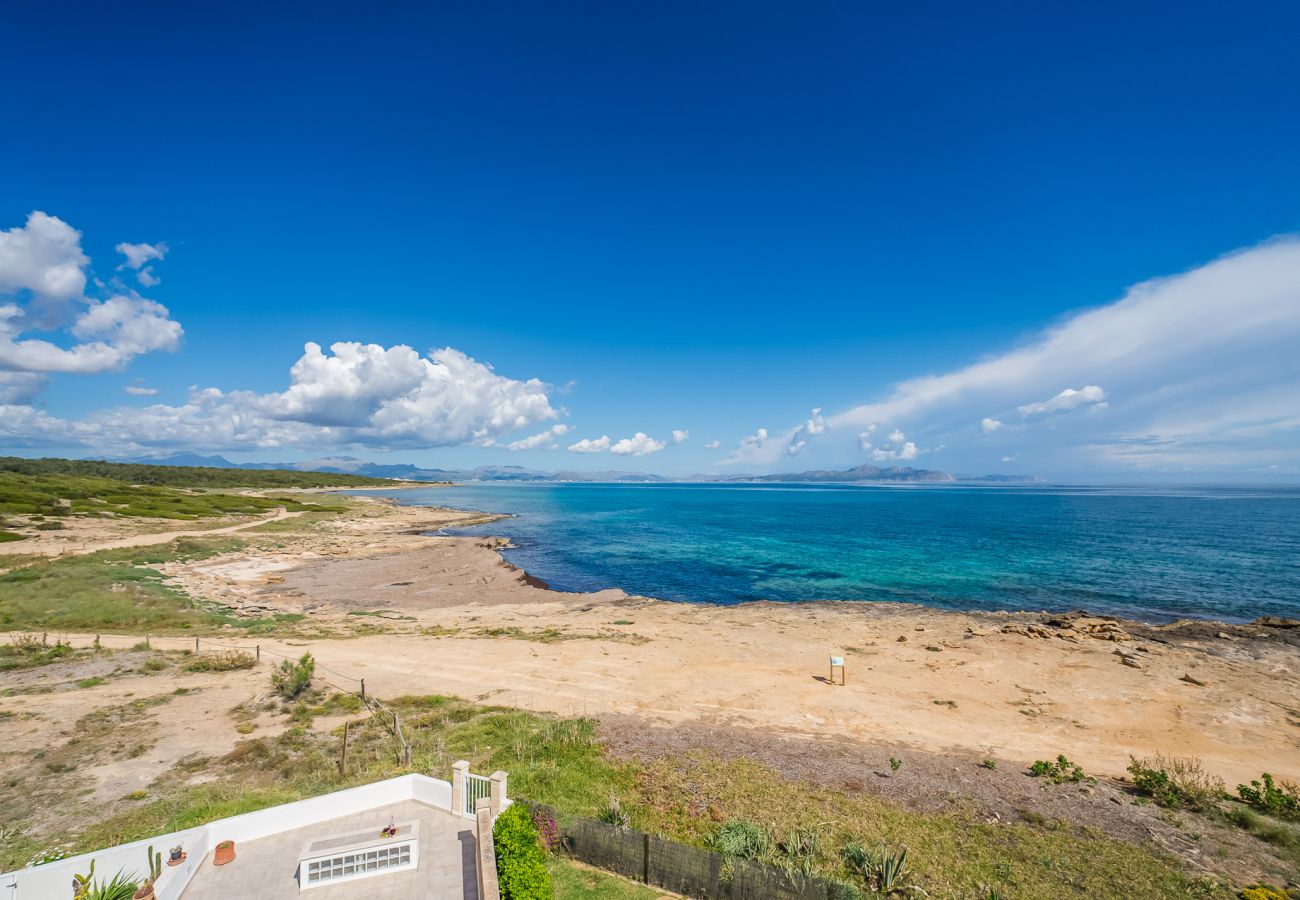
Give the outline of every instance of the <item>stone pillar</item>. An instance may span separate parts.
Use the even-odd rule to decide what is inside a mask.
[[[490,798],[479,798],[476,803],[476,830],[478,858],[477,864],[480,900],[500,900],[493,835],[492,831],[493,823],[492,807]]]
[[[490,775],[490,804],[493,817],[497,816],[504,810],[507,797],[507,784],[508,776],[506,772],[498,770]]]
[[[452,814],[457,815],[464,815],[466,811],[466,776],[469,770],[470,763],[464,760],[460,760],[452,764]]]

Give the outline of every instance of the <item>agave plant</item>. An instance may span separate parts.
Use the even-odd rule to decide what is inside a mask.
[[[865,881],[869,889],[878,894],[889,895],[910,893],[924,895],[925,891],[917,886],[910,884],[911,874],[906,865],[908,852],[905,847],[893,852],[882,843],[874,852],[855,842],[844,847],[843,854],[847,868]]]
[[[102,880],[91,882],[89,873],[86,877],[87,881],[83,884],[79,883],[77,889],[76,900],[131,900],[138,887],[138,882],[134,876],[128,876],[119,871],[111,880],[106,882]]]

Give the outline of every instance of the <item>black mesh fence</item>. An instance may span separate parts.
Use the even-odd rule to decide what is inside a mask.
[[[558,822],[562,850],[584,863],[689,897],[704,900],[858,900],[864,895],[854,886],[786,872],[779,868],[755,861],[729,860],[712,851],[679,843],[632,829],[585,818],[560,819],[553,808],[540,804],[530,804],[531,809]]]

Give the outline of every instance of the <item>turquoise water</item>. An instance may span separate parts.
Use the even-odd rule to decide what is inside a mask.
[[[670,600],[730,603],[759,599],[790,601],[821,599],[911,602],[956,609],[1061,610],[1080,608],[1156,622],[1187,616],[1240,621],[1264,614],[1300,616],[1300,489],[1118,489],[1114,488],[783,485],[711,485],[475,484],[386,494],[409,504],[452,506],[514,515],[468,532],[507,535],[517,547],[504,553],[511,562],[562,590],[619,589]]]

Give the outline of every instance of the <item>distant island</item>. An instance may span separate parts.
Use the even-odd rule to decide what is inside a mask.
[[[349,475],[373,478],[433,482],[450,482],[650,483],[931,483],[1035,484],[1043,482],[1039,477],[1007,474],[957,475],[937,470],[906,467],[880,467],[864,464],[841,470],[814,470],[761,475],[747,474],[698,474],[682,477],[670,477],[647,473],[615,470],[595,471],[564,470],[551,472],[515,466],[482,466],[471,469],[424,468],[409,464],[376,463],[349,456],[329,457],[298,462],[236,463],[218,455],[207,456],[190,453],[179,453],[168,456],[107,460],[111,462],[173,466],[257,470],[284,470]]]

